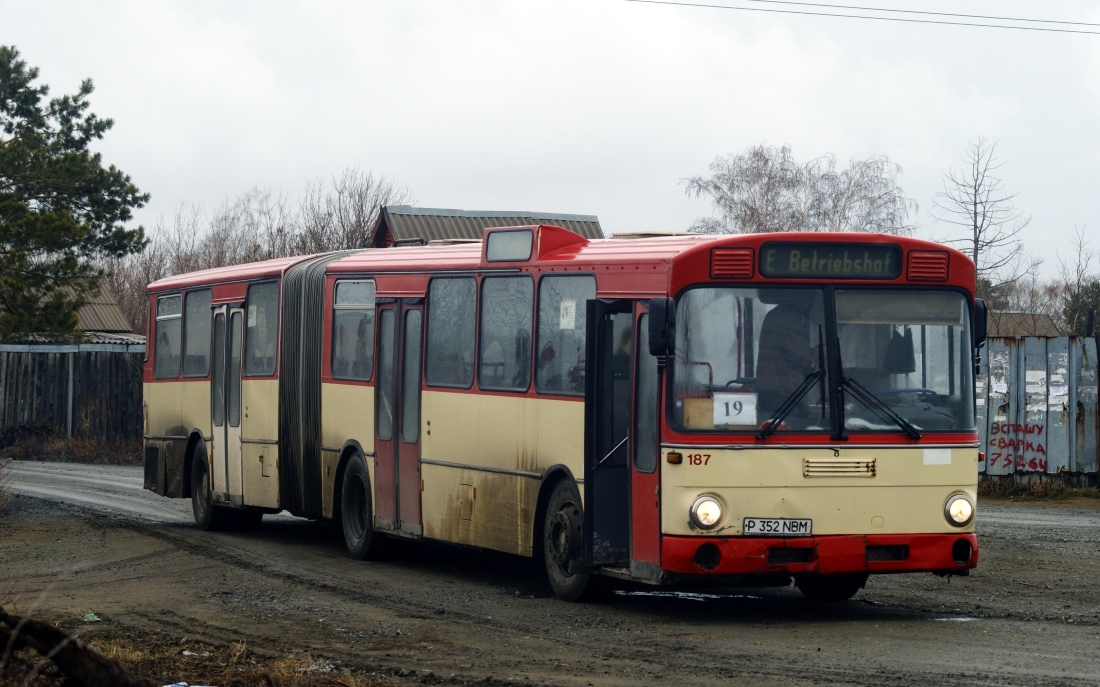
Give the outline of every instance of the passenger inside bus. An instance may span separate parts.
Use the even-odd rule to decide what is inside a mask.
[[[759,335],[759,350],[755,384],[762,418],[770,417],[799,386],[814,369],[813,356],[807,323],[800,309],[790,304],[780,304],[765,315]]]
[[[352,377],[359,379],[368,379],[371,374],[371,363],[369,351],[372,344],[370,340],[371,328],[371,313],[367,313],[360,318],[357,328],[355,355],[352,365]]]
[[[338,323],[336,331],[332,371],[334,376],[341,377],[347,375],[347,340],[345,326]]]
[[[253,321],[250,312],[248,336],[252,357],[248,364],[247,369],[248,374],[272,374],[275,369],[275,346],[274,333],[268,328],[267,310],[263,307],[258,307],[255,319],[255,327],[251,326]]]
[[[178,372],[178,359],[173,355],[171,346],[167,332],[161,332],[157,340],[156,355],[156,369],[158,377],[174,377]]]

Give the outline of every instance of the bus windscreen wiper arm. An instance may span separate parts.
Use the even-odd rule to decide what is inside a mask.
[[[813,387],[817,381],[825,376],[823,368],[809,374],[800,385],[783,403],[765,424],[756,437],[760,440],[765,440],[778,429],[780,424]]]
[[[882,417],[898,425],[910,438],[917,440],[921,438],[921,434],[914,425],[899,415],[880,399],[864,387],[850,378],[842,377],[841,385],[845,387],[858,399]]]

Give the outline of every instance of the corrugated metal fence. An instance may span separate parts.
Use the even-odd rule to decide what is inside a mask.
[[[0,430],[15,425],[34,422],[51,425],[60,436],[127,442],[140,439],[142,428],[142,363],[145,345],[107,344],[76,344],[72,345],[0,345]]]
[[[981,372],[977,381],[977,402],[985,462],[978,467],[986,476],[1014,475],[1018,478],[1033,479],[1054,475],[1083,482],[1096,478],[1100,464],[1098,460],[1098,400],[1097,339],[1085,337],[1027,338],[990,338],[982,349]]]

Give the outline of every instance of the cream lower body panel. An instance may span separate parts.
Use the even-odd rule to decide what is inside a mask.
[[[527,556],[532,554],[531,532],[541,479],[525,476],[429,464],[422,464],[421,471],[424,486],[422,494],[422,514],[425,537],[438,540],[492,549]]]
[[[813,535],[951,533],[974,532],[974,523],[960,529],[947,523],[944,513],[947,497],[962,492],[976,502],[977,478],[977,448],[934,449],[931,453],[919,448],[897,447],[842,450],[838,457],[830,450],[789,448],[732,450],[699,448],[695,449],[676,449],[684,455],[684,462],[678,465],[662,462],[662,533],[668,535],[741,536],[744,518],[811,519]],[[696,499],[705,493],[717,497],[723,507],[723,517],[716,528],[704,531],[692,527],[689,511]],[[834,461],[842,467],[833,474],[823,469],[816,476],[807,460]],[[858,464],[874,467],[858,476],[853,475]],[[692,455],[700,455],[699,464],[692,464]]]
[[[322,457],[321,461],[322,507],[323,517],[333,518],[335,503],[339,496],[335,493],[337,474],[343,447],[350,442],[356,442],[366,454],[365,461],[373,491],[375,482],[374,475],[375,462],[373,458],[374,446],[374,426],[375,388],[364,384],[324,383],[321,390],[322,397],[323,421],[321,431]],[[372,492],[372,509],[375,500]]]
[[[543,477],[553,466],[566,466],[578,480],[583,476],[583,451],[584,407],[581,401],[502,395],[425,391],[422,398],[421,435],[422,517],[425,537],[524,555],[532,554],[537,501]]]

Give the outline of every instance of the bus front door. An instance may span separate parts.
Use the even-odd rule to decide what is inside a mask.
[[[423,310],[419,299],[405,299],[394,304],[378,304],[378,372],[376,384],[375,459],[375,525],[379,530],[414,536],[422,535],[420,487],[420,404]]]
[[[223,306],[214,309],[213,342],[213,371],[211,385],[212,444],[211,469],[213,499],[217,502],[243,503],[242,463],[241,450],[241,372],[243,333],[243,309]]]
[[[631,473],[630,468],[631,401],[633,396],[634,342],[634,316],[631,301],[593,301],[588,302],[587,370],[586,379],[584,501],[585,519],[585,566],[620,566],[630,562]]]

